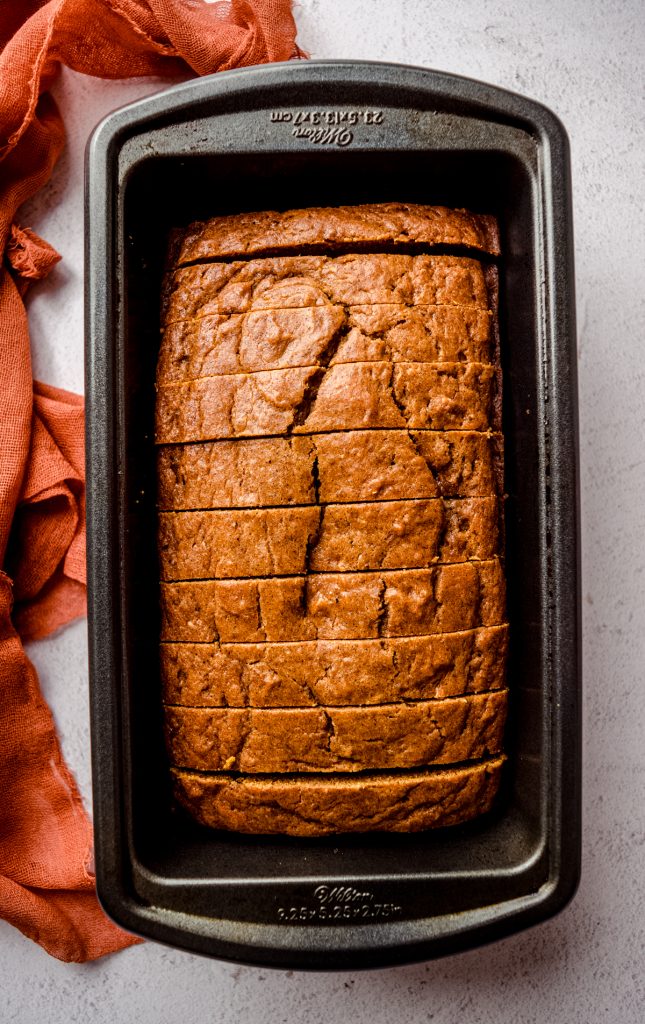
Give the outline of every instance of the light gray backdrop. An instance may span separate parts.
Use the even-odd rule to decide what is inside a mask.
[[[644,115],[645,17],[640,0],[534,0],[529,4],[500,0],[302,0],[296,10],[300,42],[314,57],[380,59],[424,65],[492,82],[541,101],[557,112],[570,133],[573,157],[579,334],[585,695],[583,883],[575,900],[558,919],[487,948],[425,965],[358,974],[316,975],[235,967],[148,944],[87,966],[61,965],[4,923],[0,923],[0,1022],[67,1024],[71,1021],[206,1024],[300,1024],[390,1024],[472,1024],[640,1023],[645,1018],[643,977],[645,821],[644,807],[645,523],[645,340]],[[50,183],[22,218],[58,248],[65,259],[47,281],[33,290],[30,307],[36,376],[54,384],[82,391],[82,154],[89,130],[108,111],[160,86],[158,82],[102,83],[65,74],[55,90],[69,129],[69,146]],[[89,759],[85,623],[29,648],[58,721],[67,758],[89,800]]]

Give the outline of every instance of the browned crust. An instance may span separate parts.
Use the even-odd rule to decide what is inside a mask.
[[[445,698],[504,688],[504,668],[508,644],[508,627],[504,625],[432,636],[386,639],[250,644],[162,644],[160,652],[164,703],[187,706],[239,707],[270,707],[332,705],[362,705]]]
[[[319,435],[230,440],[158,447],[157,456],[158,502],[160,510],[260,507],[278,505],[394,500],[403,498],[472,497],[503,493],[503,452],[501,435],[477,432],[405,431],[388,430],[339,432]]]
[[[505,584],[502,564],[496,559],[484,562],[471,562],[420,570],[312,575],[275,579],[206,581],[161,584],[162,640],[196,642],[274,642],[325,639],[362,639],[435,634],[505,623]]]
[[[390,304],[354,306],[326,305],[300,308],[268,309],[225,315],[219,314],[172,322],[163,333],[157,367],[157,384],[175,383],[204,376],[241,373],[301,366],[322,366],[336,363],[370,361],[449,362],[470,361],[486,363],[493,362],[492,312],[475,307],[445,306],[410,306]]]
[[[500,753],[508,693],[502,689],[508,639],[500,551],[501,450],[494,434],[501,426],[501,372],[497,318],[497,269],[466,257],[414,254],[416,246],[462,245],[500,251],[496,222],[457,211],[380,204],[351,210],[248,215],[192,226],[173,241],[173,263],[164,283],[164,335],[158,373],[157,442],[174,446],[160,453],[160,502],[178,510],[160,515],[162,575],[177,581],[161,584],[164,637],[162,652],[167,743],[172,760],[191,771],[174,770],[177,799],[204,824],[244,831],[310,835],[384,828],[404,831],[456,823],[490,807],[502,761],[412,773],[361,777],[352,794],[343,774],[479,760]],[[484,494],[445,500],[446,488],[480,487],[486,479]],[[460,461],[445,431],[470,438]],[[231,770],[252,773],[238,780],[224,773]],[[300,778],[275,778],[275,773],[301,772]],[[287,247],[300,255],[272,256]],[[333,781],[310,773],[337,773]]]
[[[501,753],[508,694],[506,690],[442,700],[357,707],[260,708],[205,708],[165,706],[165,733],[170,758],[174,766],[206,771],[234,770],[246,773],[317,772],[359,771],[388,768],[406,768],[437,764],[453,764]]]
[[[264,211],[217,217],[191,224],[184,232],[176,251],[175,259],[178,266],[192,261],[291,249],[300,250],[309,246],[323,245],[332,250],[336,245],[349,243],[402,245],[421,244],[432,246],[451,245],[467,246],[492,254],[500,254],[498,224],[494,217],[445,207],[390,202],[355,206],[313,207],[282,212]]]
[[[215,510],[159,513],[159,557],[162,580],[214,579],[292,575],[313,572],[348,572],[359,570],[422,568],[438,563],[490,559],[499,553],[500,502],[495,496],[463,499],[433,499],[261,509]]]
[[[156,413],[156,443],[191,442],[227,438],[382,428],[489,431],[498,429],[496,370],[491,366],[473,363],[373,363],[340,364],[326,368],[307,367],[204,378],[178,385],[163,386],[158,390]]]
[[[498,789],[504,758],[498,758],[481,763],[454,768],[354,776],[236,776],[224,773],[208,774],[172,769],[175,799],[200,824],[213,828],[252,834],[277,834],[311,837],[353,832],[414,832],[466,822],[490,810]]]
[[[377,253],[337,256],[280,256],[239,262],[213,263],[179,268],[165,278],[162,307],[162,324],[216,314],[246,313],[252,310],[294,308],[334,304],[345,306],[383,304],[472,306],[488,311],[489,301],[485,273],[480,262],[466,257],[392,254]]]

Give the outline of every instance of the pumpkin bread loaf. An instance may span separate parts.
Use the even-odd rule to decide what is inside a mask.
[[[246,832],[310,836],[372,830],[413,831],[467,821],[490,808],[499,783],[508,697],[504,672],[508,645],[502,558],[503,459],[496,267],[473,254],[499,254],[497,223],[490,217],[445,208],[389,203],[216,218],[174,233],[163,292],[156,417],[162,627],[161,667],[167,743],[177,801],[203,825]],[[473,256],[431,251],[448,246],[468,247]]]

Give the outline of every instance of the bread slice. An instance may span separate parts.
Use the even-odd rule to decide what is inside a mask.
[[[429,567],[435,563],[488,559],[500,553],[500,509],[497,497],[459,499],[434,499],[258,509],[167,512],[159,514],[159,558],[163,580],[212,579],[300,574],[304,573]]]
[[[403,701],[438,699],[499,689],[504,687],[504,668],[508,644],[508,627],[503,625],[438,635],[389,639],[228,644],[162,643],[160,651],[164,703],[186,706],[263,707],[388,704]]]
[[[423,244],[431,246],[448,245],[468,246],[493,254],[500,253],[497,222],[494,217],[436,206],[396,203],[379,203],[355,206],[317,207],[283,212],[265,211],[232,215],[194,223],[175,237],[173,257],[178,266],[191,261],[289,249],[301,250],[311,246],[324,245],[328,250],[337,245],[350,243],[398,245]]]
[[[265,776],[239,776],[229,773],[203,773],[172,768],[174,798],[195,820],[207,827],[250,834],[272,834],[307,837],[318,837],[343,833],[396,832],[410,833],[463,823],[490,811],[498,789],[504,758],[499,757],[479,763],[444,769],[350,775]]]
[[[269,309],[226,315],[209,315],[170,323],[163,334],[157,367],[157,384],[175,383],[204,376],[361,361],[494,362],[494,343],[491,312],[476,307],[383,305],[351,306],[327,305],[299,308]]]
[[[158,500],[159,510],[259,507],[277,505],[356,502],[439,497],[477,497],[503,493],[502,435],[463,431],[344,431],[306,436],[229,440],[158,447],[157,458]]]
[[[244,313],[255,309],[280,309],[334,304],[349,305],[387,304],[472,306],[485,310],[490,308],[489,282],[495,277],[495,268],[484,268],[478,260],[456,256],[379,254],[280,256],[252,260],[201,264],[177,269],[166,278],[162,309],[162,324],[214,314]]]
[[[443,700],[356,707],[258,708],[205,708],[165,706],[165,730],[170,759],[175,766],[200,770],[234,770],[246,773],[266,773],[322,771],[357,771],[386,768],[405,768],[434,764],[451,764],[499,754],[501,750],[507,703],[507,690]]]
[[[505,583],[502,565],[498,559],[413,570],[313,575],[285,578],[162,583],[160,587],[162,621],[161,639],[165,641],[204,642],[274,642],[321,639],[362,639],[433,634],[500,624],[505,621]]]
[[[476,363],[373,363],[338,364],[328,368],[306,367],[202,378],[181,384],[163,386],[158,389],[156,412],[156,442],[175,443],[227,438],[379,428],[488,431],[500,428],[500,416],[496,371],[492,366]]]

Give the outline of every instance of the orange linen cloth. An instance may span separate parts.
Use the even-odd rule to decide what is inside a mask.
[[[195,0],[22,0],[0,5],[0,251],[5,255],[0,274],[0,567],[0,708],[0,915],[57,957],[70,962],[90,960],[137,941],[107,920],[96,899],[91,863],[92,831],[75,782],[63,760],[50,711],[42,697],[34,668],[23,651],[22,640],[40,638],[85,612],[83,398],[32,381],[27,319],[22,297],[30,282],[46,275],[60,257],[34,233],[13,223],[19,207],[47,182],[63,144],[63,125],[55,104],[47,91],[61,65],[105,79],[153,75],[199,74],[298,56],[290,0],[239,0],[210,4]]]

